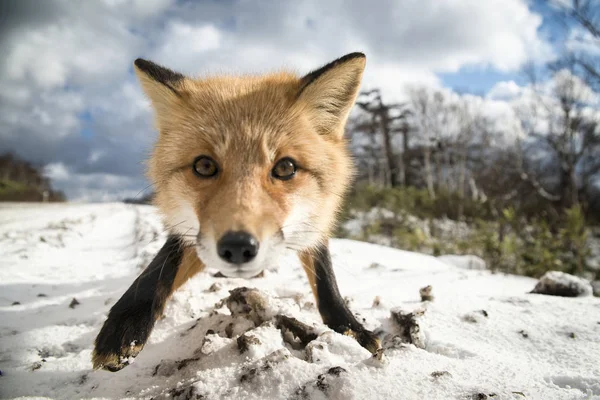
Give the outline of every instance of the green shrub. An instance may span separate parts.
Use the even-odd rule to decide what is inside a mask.
[[[527,218],[516,209],[509,207],[494,213],[492,204],[465,199],[462,219],[469,223],[470,234],[463,238],[438,232],[434,221],[446,218],[455,220],[459,217],[457,212],[460,199],[456,194],[439,192],[433,201],[426,190],[411,188],[380,188],[364,185],[355,187],[349,196],[341,217],[342,222],[349,219],[358,211],[367,212],[375,208],[391,211],[393,216],[381,216],[366,226],[361,234],[356,239],[370,241],[383,237],[390,241],[391,245],[402,249],[435,255],[448,254],[474,254],[483,258],[491,271],[539,277],[549,270],[558,270],[577,275],[594,275],[587,263],[590,253],[585,215],[579,206],[553,214],[551,218],[545,214]],[[418,224],[408,222],[409,215],[428,223],[429,233],[424,232]],[[347,237],[348,233],[341,228],[336,232]]]

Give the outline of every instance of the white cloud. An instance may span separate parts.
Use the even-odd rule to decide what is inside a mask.
[[[162,36],[162,43],[156,50],[151,53],[151,58],[156,62],[168,65],[172,68],[177,68],[184,65],[185,60],[193,60],[197,62],[199,57],[204,53],[214,50],[219,49],[221,45],[221,32],[211,24],[198,26],[192,25],[179,21],[170,21],[165,31]]]
[[[51,163],[46,165],[44,169],[44,174],[52,180],[57,182],[64,181],[68,180],[71,176],[71,175],[67,168],[64,164],[59,162],[60,163]]]
[[[512,81],[501,81],[497,83],[488,91],[487,96],[489,99],[498,100],[503,100],[507,101],[513,99],[521,93],[521,88],[516,82]]]
[[[44,174],[57,184],[63,184],[68,181],[74,187],[70,194],[70,199],[74,201],[110,201],[121,200],[126,197],[144,196],[144,189],[131,189],[131,185],[135,183],[134,178],[125,176],[103,173],[99,173],[79,174],[74,172],[67,166],[63,162],[47,164],[44,170]]]
[[[572,118],[577,115],[581,117],[600,121],[600,112],[598,107],[600,103],[600,94],[595,92],[580,79],[567,70],[560,70],[546,81],[519,87],[518,94],[502,104],[512,107],[513,112],[518,118],[520,129],[538,134],[544,135],[550,132],[562,132],[564,128],[564,112],[562,108],[561,99],[566,99],[574,104],[571,114]]]
[[[405,84],[422,83],[429,86],[441,86],[437,73],[454,72],[467,65],[496,68],[501,71],[513,71],[532,58],[541,60],[552,56],[550,46],[538,33],[541,18],[528,9],[526,0],[451,0],[359,1],[353,2],[310,0],[291,2],[177,2],[173,0],[105,0],[94,2],[45,1],[42,8],[39,2],[21,0],[23,8],[19,24],[6,24],[14,29],[0,37],[0,50],[5,56],[0,59],[0,150],[14,150],[33,161],[65,166],[69,179],[58,173],[57,184],[70,195],[81,198],[107,198],[103,193],[123,193],[147,186],[143,176],[144,160],[155,138],[149,106],[131,72],[133,59],[145,57],[188,74],[231,72],[262,72],[284,67],[304,73],[348,52],[363,51],[367,54],[367,69],[364,76],[364,88],[382,87],[388,101],[403,100]]]
[[[567,39],[565,42],[565,47],[572,52],[583,53],[593,56],[600,56],[600,38],[595,37],[587,30],[581,27],[577,26],[571,30]]]

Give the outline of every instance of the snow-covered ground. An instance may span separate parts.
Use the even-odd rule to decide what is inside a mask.
[[[600,299],[592,297],[568,298],[528,294],[537,282],[533,279],[492,274],[484,270],[460,268],[457,258],[441,259],[348,240],[332,241],[333,260],[341,292],[367,327],[387,337],[384,360],[378,363],[351,338],[331,332],[321,323],[306,277],[293,254],[281,262],[277,271],[267,271],[263,277],[246,280],[214,277],[211,269],[198,275],[176,293],[136,362],[116,373],[91,370],[92,343],[112,305],[161,246],[166,235],[152,207],[120,204],[1,204],[0,213],[0,398],[105,399],[140,398],[211,399],[486,399],[600,399]],[[243,317],[232,317],[226,305],[220,303],[232,289],[244,286],[259,289],[271,308],[313,326],[322,334],[305,348],[292,348],[273,324],[254,325]],[[397,343],[389,338],[400,331],[390,311],[425,311],[417,318],[423,345]],[[421,302],[418,289],[432,285],[433,302]],[[235,338],[247,330],[249,349],[241,353]]]

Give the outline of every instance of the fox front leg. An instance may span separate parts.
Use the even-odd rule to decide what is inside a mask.
[[[340,295],[332,265],[330,253],[327,245],[323,245],[318,248],[309,252],[300,253],[300,259],[307,275],[316,300],[318,309],[325,324],[335,331],[355,338],[359,344],[374,354],[381,348],[380,340],[370,331],[364,328],[362,324],[358,322]]]
[[[113,372],[120,370],[129,364],[129,359],[136,357],[143,348],[153,328],[156,321],[162,314],[166,303],[171,294],[189,278],[203,268],[198,259],[186,249],[184,249],[180,240],[177,236],[169,236],[166,242],[149,265],[139,276],[111,309],[96,339],[92,357],[94,369],[103,369]]]

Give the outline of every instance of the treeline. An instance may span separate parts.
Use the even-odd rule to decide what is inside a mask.
[[[592,228],[600,222],[600,52],[578,52],[572,49],[596,47],[600,51],[600,23],[592,1],[579,1],[556,10],[558,17],[586,32],[580,40],[594,39],[584,46],[567,48],[560,58],[542,67],[529,66],[522,71],[528,78],[528,84],[509,93],[503,106],[489,98],[418,86],[407,87],[405,101],[395,103],[386,101],[383,90],[375,89],[361,92],[349,122],[347,131],[358,168],[357,182],[348,201],[345,218],[363,218],[372,209],[385,209],[376,220],[363,221],[362,239],[387,237],[391,245],[431,253],[475,253],[485,258],[493,269],[536,276],[550,269],[559,269],[582,275],[597,275],[590,247]],[[439,233],[446,229],[431,222],[450,219],[461,233]],[[427,222],[422,225],[413,218]]]
[[[530,217],[544,212],[556,216],[566,209],[580,206],[591,221],[598,222],[600,215],[600,135],[599,112],[581,100],[580,79],[563,68],[555,74],[543,96],[535,96],[532,87],[517,103],[514,114],[501,120],[495,119],[486,114],[486,100],[420,87],[411,89],[407,103],[385,104],[378,89],[363,93],[357,104],[360,111],[355,113],[349,125],[353,151],[358,168],[357,182],[388,188],[423,188],[433,200],[442,192],[456,194],[456,210],[448,210],[457,220],[466,217],[464,206],[467,200],[478,202],[492,211],[489,218],[509,205],[517,209],[518,213]]]
[[[151,192],[144,195],[141,195],[141,194],[131,198],[124,198],[122,201],[127,204],[134,204],[151,205],[153,201],[154,193],[155,192]]]
[[[11,153],[0,154],[0,201],[16,201],[21,202],[38,201],[59,202],[67,200],[64,193],[53,189],[51,185],[50,179],[43,174],[43,168],[35,166],[31,163],[20,158]]]
[[[461,199],[469,199],[492,204],[498,211],[509,205],[525,215],[536,215],[543,211],[555,215],[570,207],[582,207],[586,216],[598,222],[600,215],[600,31],[600,15],[592,0],[582,1],[557,9],[555,17],[580,27],[587,35],[581,35],[582,46],[570,48],[586,48],[585,53],[567,48],[560,58],[542,67],[527,66],[522,72],[528,77],[528,86],[517,89],[508,101],[510,112],[498,115],[498,104],[492,100],[472,95],[461,95],[448,90],[438,90],[416,86],[407,87],[406,101],[397,103],[387,102],[379,89],[361,92],[348,129],[359,170],[358,181],[381,187],[413,187],[426,189],[433,200],[441,191],[454,193]],[[463,215],[462,202],[458,202],[456,213],[459,220]],[[595,45],[596,51],[588,50]]]

